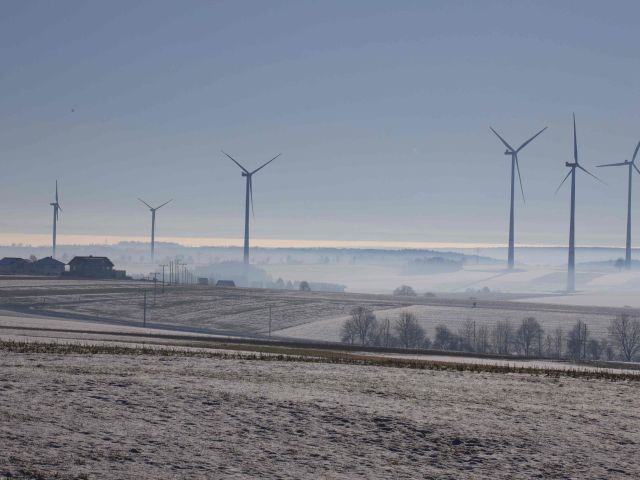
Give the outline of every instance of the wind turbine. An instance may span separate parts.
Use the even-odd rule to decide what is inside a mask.
[[[575,114],[573,114],[574,163],[565,162],[565,164],[570,170],[556,190],[556,194],[570,175],[571,177],[571,196],[570,219],[569,247],[568,258],[567,292],[575,292],[575,187],[576,169],[580,169],[597,180],[603,183],[600,179],[591,173],[579,164],[578,157],[577,140]]]
[[[55,197],[55,201],[49,204],[53,207],[53,224],[52,247],[52,257],[54,258],[56,257],[57,223],[59,217],[59,213],[62,209],[59,202],[58,189],[58,183],[56,179]]]
[[[172,201],[172,199],[154,208],[142,199],[138,198],[138,200],[148,207],[151,212],[152,217],[151,232],[151,260],[153,263],[154,259],[155,234],[155,223],[156,211]]]
[[[251,204],[251,211],[253,211],[252,176],[277,158],[282,154],[277,155],[253,171],[249,171],[236,160],[224,151],[221,152],[234,162],[242,171],[242,176],[246,178],[245,213],[244,245],[244,252],[243,259],[245,264],[248,268],[249,260],[249,209]]]
[[[630,162],[627,160],[617,163],[598,165],[598,167],[625,166],[628,166],[628,194],[627,217],[626,246],[625,267],[627,270],[631,268],[631,210],[632,188],[633,168],[640,174],[640,168],[639,170],[635,163],[636,157],[640,148],[640,142],[638,142]]]
[[[515,172],[517,171],[520,186],[523,199],[523,203],[525,200],[518,160],[518,153],[527,145],[547,128],[546,126],[522,144],[519,148],[515,149],[508,144],[492,127],[490,127],[491,131],[498,137],[505,146],[507,150],[503,154],[511,156],[511,180],[510,203],[509,243],[508,244],[508,269],[511,270],[514,268],[514,201],[515,179]]]

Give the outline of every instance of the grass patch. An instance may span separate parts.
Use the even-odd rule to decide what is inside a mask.
[[[406,368],[422,370],[507,374],[520,374],[588,379],[601,379],[615,381],[640,381],[640,374],[623,372],[617,373],[610,371],[590,371],[575,369],[559,369],[511,365],[498,365],[446,362],[430,360],[398,358],[356,354],[345,352],[289,347],[216,343],[210,346],[228,352],[199,351],[164,347],[107,345],[25,342],[0,340],[0,350],[13,353],[31,354],[84,355],[119,355],[142,356],[180,357],[289,362],[322,363],[352,365],[375,366],[391,368]]]

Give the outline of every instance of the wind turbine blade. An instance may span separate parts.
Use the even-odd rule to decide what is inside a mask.
[[[521,176],[520,172],[518,159],[516,155],[516,157],[515,162],[518,175],[519,183],[521,190],[523,201],[523,203],[526,203]]]
[[[228,154],[222,150],[221,151],[221,152],[234,162],[234,163],[246,173],[248,174],[249,173],[247,169],[244,168],[241,164]]]
[[[255,218],[254,204],[253,199],[252,179],[251,175],[249,178],[249,185],[250,201],[251,205],[252,217]]]
[[[632,159],[632,163],[636,162],[635,161],[635,159],[640,148],[640,141],[639,141],[634,151],[634,153]]]
[[[252,174],[256,173],[260,170],[265,167],[270,163],[276,159],[280,156],[281,156],[281,153],[279,153],[279,154],[252,172],[250,173]]]
[[[573,170],[570,170],[558,187],[555,192],[556,195],[557,193],[568,178],[571,175],[572,171]]]
[[[166,202],[155,208],[155,210],[157,210],[161,208],[172,201],[174,199],[170,199],[170,200]]]
[[[601,165],[597,165],[597,168],[603,167],[620,166],[626,165],[629,163],[625,162],[620,162],[616,163],[606,164]]]
[[[636,163],[632,164],[635,170],[640,174],[640,169],[638,169],[638,167],[634,164]]]
[[[491,126],[490,129],[501,141],[506,147],[508,150],[513,152],[515,150],[505,141]]]
[[[545,127],[537,133],[532,137],[521,145],[516,151],[517,152],[521,151],[522,149],[538,136],[548,128],[546,127]]]
[[[606,185],[606,183],[580,165],[577,165],[577,167],[586,173],[591,176],[598,181]]]
[[[573,121],[574,141],[574,160],[576,164],[578,163],[578,159],[577,140],[576,125],[575,116],[575,112],[573,115]]]
[[[140,198],[138,198],[139,201],[146,205],[149,209],[153,210],[153,207],[152,207],[146,202]]]
[[[58,198],[58,183],[56,179],[55,199],[56,204],[59,203]]]

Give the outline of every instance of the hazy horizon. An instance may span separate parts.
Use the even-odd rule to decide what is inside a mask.
[[[502,243],[438,242],[368,241],[321,240],[311,240],[264,238],[253,238],[251,248],[314,248],[373,249],[396,249],[439,250],[447,249],[456,250],[495,249],[506,249],[508,244]],[[71,235],[65,234],[57,236],[59,245],[105,246],[128,242],[149,244],[149,236],[85,235]],[[174,237],[156,236],[156,246],[163,243],[174,244],[184,247],[242,247],[244,238],[190,237]],[[20,245],[38,247],[50,247],[52,237],[48,234],[14,234],[0,233],[0,247],[8,247],[14,245]],[[562,249],[567,247],[561,244],[517,244],[515,248],[555,248]],[[575,248],[624,249],[624,245],[598,245],[578,244]]]

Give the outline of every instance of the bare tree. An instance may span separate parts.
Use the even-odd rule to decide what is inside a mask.
[[[603,353],[603,348],[601,342],[595,339],[590,339],[587,343],[587,350],[589,357],[593,360],[600,360]]]
[[[458,331],[458,335],[461,340],[461,350],[472,352],[476,350],[476,325],[475,321],[470,319],[466,319],[461,326]]]
[[[557,358],[562,358],[563,354],[564,338],[564,332],[561,326],[557,326],[553,331],[552,335],[554,347],[554,352],[553,356]]]
[[[588,341],[589,333],[587,325],[582,320],[578,320],[573,328],[569,332],[567,336],[567,354],[573,359],[580,360],[586,358],[586,346]]]
[[[343,324],[341,330],[341,338],[343,343],[347,343],[353,345],[358,337],[358,331],[355,323],[352,318],[348,318]]]
[[[391,327],[389,318],[385,318],[379,322],[378,328],[380,343],[380,345],[388,348],[390,346],[392,339],[391,331]]]
[[[515,342],[520,352],[521,352],[526,356],[531,356],[536,345],[538,353],[540,353],[541,341],[543,330],[538,321],[533,317],[525,317],[516,331]]]
[[[491,346],[489,336],[490,338],[489,328],[485,325],[480,325],[477,330],[476,348],[479,353],[485,353],[489,351]]]
[[[450,331],[450,329],[445,325],[438,325],[435,330],[436,331],[435,338],[433,343],[433,347],[440,350],[460,350],[461,340],[459,336]]]
[[[369,334],[367,344],[375,346],[380,346],[387,347],[391,346],[395,342],[391,334],[391,328],[389,319],[386,318],[382,320],[375,322],[374,328],[371,329]]]
[[[614,359],[615,357],[615,353],[613,345],[605,338],[603,338],[602,340],[601,338],[601,343],[603,354],[606,360],[610,361]]]
[[[395,289],[393,293],[394,296],[415,296],[417,295],[413,288],[411,286],[405,285],[401,285],[401,286]]]
[[[376,328],[377,324],[375,315],[370,308],[363,306],[359,306],[352,309],[350,313],[352,322],[356,331],[357,339],[361,345],[365,345],[369,343],[370,337]]]
[[[500,321],[497,321],[492,332],[494,346],[496,353],[503,354],[509,354],[513,339],[513,326],[509,320],[504,320]]]
[[[626,361],[631,361],[640,349],[640,321],[636,318],[631,318],[628,314],[623,313],[612,320],[609,327],[609,332],[611,340],[618,349]]]
[[[405,348],[415,348],[420,347],[423,345],[425,338],[425,333],[423,328],[418,323],[414,314],[403,310],[395,324],[395,330],[400,344]]]

